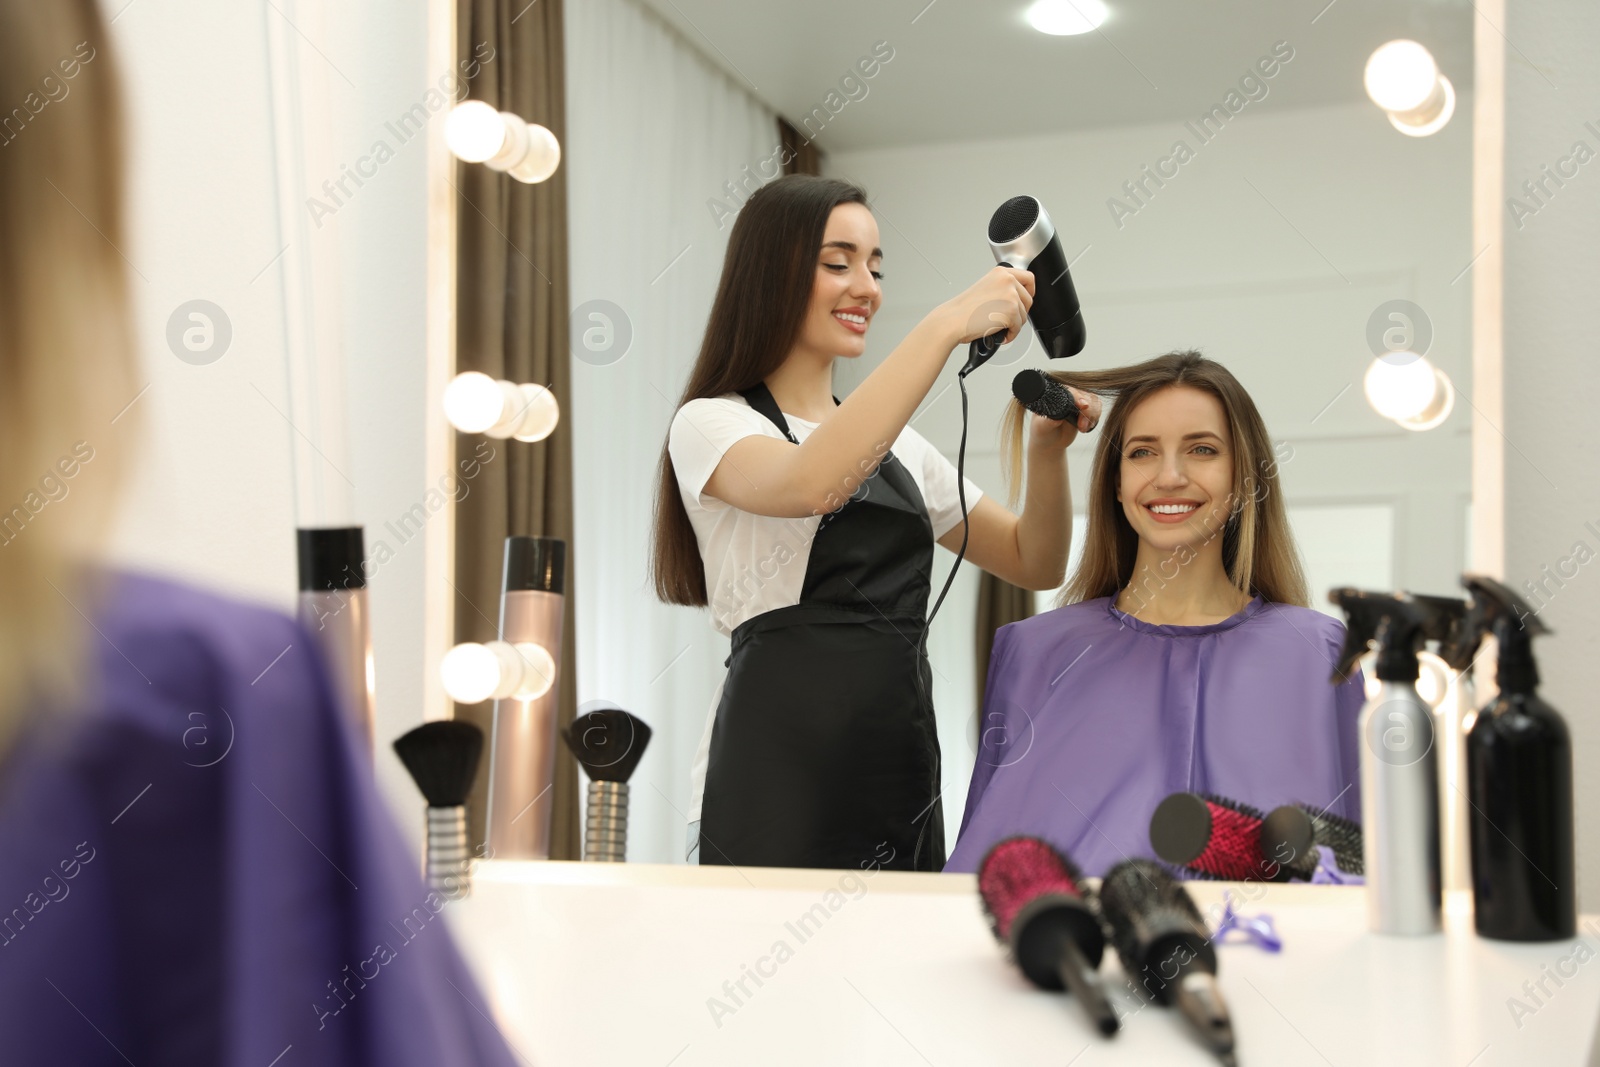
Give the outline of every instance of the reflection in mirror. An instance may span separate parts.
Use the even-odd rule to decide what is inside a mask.
[[[1308,610],[1292,615],[1286,642],[1317,659],[1338,645],[1331,586],[1453,592],[1467,556],[1470,403],[1437,400],[1448,389],[1469,401],[1471,6],[1430,2],[1143,4],[1109,1],[1102,25],[1070,36],[1033,29],[1023,3],[782,4],[776,0],[595,0],[566,7],[567,124],[561,164],[569,179],[576,699],[609,701],[646,719],[656,737],[634,777],[628,858],[682,863],[697,839],[689,829],[718,788],[727,841],[700,840],[699,861],[851,866],[850,855],[931,869],[935,851],[954,851],[983,747],[985,669],[997,625],[1052,610],[1093,543],[1092,458],[1112,418],[1064,447],[1071,535],[1038,511],[1008,555],[1003,423],[1018,370],[1102,372],[1193,349],[1235,378],[1264,425],[1281,509],[1303,564]],[[698,564],[712,601],[779,608],[799,602],[826,492],[826,463],[796,474],[784,431],[722,374],[694,418],[678,418],[703,350],[756,367],[786,321],[801,323],[784,347],[813,362],[763,374],[776,412],[810,455],[835,458],[878,423],[908,425],[892,448],[901,474],[864,483],[935,512],[949,509],[966,413],[967,553],[925,638],[941,759],[921,751],[905,774],[933,773],[897,836],[866,819],[838,849],[786,851],[761,835],[761,821],[866,808],[860,769],[903,754],[922,693],[912,671],[888,700],[898,735],[867,707],[824,706],[814,696],[859,667],[814,624],[800,654],[759,664],[713,611],[662,603],[657,500],[665,444],[700,483],[662,501],[698,552],[671,572],[692,586]],[[971,287],[997,274],[985,232],[996,207],[1020,193],[1037,197],[1053,222],[1084,312],[1088,345],[1074,358],[1048,361],[1031,326],[963,381],[964,329],[989,321]],[[744,248],[763,274],[723,273],[752,196],[787,170],[843,179],[867,195],[818,217],[855,249],[813,250],[786,276],[781,219]],[[1045,701],[1052,677],[1095,661],[1063,628],[1028,622],[995,649],[1007,700],[1049,709],[1114,734],[1116,717]],[[1184,759],[1208,773],[1251,750],[1253,737],[1166,707],[1140,727],[1170,765],[1163,789],[1207,788]],[[1324,670],[1274,684],[1258,671],[1282,628],[1238,655],[1211,708],[1247,698],[1265,723],[1336,700]],[[1059,780],[1042,746],[999,773],[1035,765],[1016,812],[993,815],[992,832],[1021,828],[1028,804],[1093,819],[1118,785],[1109,759],[1100,785]],[[1294,740],[1315,764],[1318,796],[1236,798],[1265,808],[1290,799],[1360,811],[1334,795],[1354,757],[1325,726]],[[1423,44],[1437,76],[1370,95],[1362,78],[1378,46],[1402,38]],[[1208,611],[1233,627],[1258,599],[1123,606],[1122,635]],[[943,588],[964,532],[934,513],[929,609]],[[1108,658],[1094,684],[1102,700],[1144,677],[1144,660]],[[707,488],[766,507],[767,526],[732,524],[733,506]],[[711,728],[734,681],[750,727]],[[1028,428],[1016,483],[1049,504],[1030,477],[1039,446]],[[895,537],[873,523],[841,545],[889,550]],[[818,279],[811,290],[771,292],[775,277]],[[719,280],[750,300],[755,306],[718,305]],[[1105,741],[1067,733],[1052,740],[1065,752]],[[719,787],[717,756],[749,761]],[[794,799],[756,805],[760,783]],[[1456,120],[1438,125],[1447,78]],[[707,336],[710,323],[766,328]],[[832,312],[865,311],[865,332]],[[848,582],[855,573],[831,550],[825,557]],[[1167,643],[1173,659],[1205,646]],[[839,731],[817,749],[819,722]],[[827,355],[832,380],[810,372]]]

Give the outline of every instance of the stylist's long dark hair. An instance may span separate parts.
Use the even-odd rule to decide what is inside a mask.
[[[800,333],[809,306],[822,240],[833,207],[846,203],[867,204],[867,193],[856,185],[836,179],[791,174],[763,186],[748,199],[739,212],[729,239],[723,270],[700,351],[677,407],[694,399],[715,397],[756,386],[782,365]],[[704,567],[667,448],[663,444],[656,497],[652,569],[657,595],[663,602],[691,606],[708,604]]]

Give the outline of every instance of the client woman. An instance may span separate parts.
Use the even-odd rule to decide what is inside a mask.
[[[1066,850],[1088,875],[1098,876],[1122,858],[1154,855],[1147,835],[1150,816],[1164,796],[1177,791],[1211,792],[1264,809],[1297,801],[1360,819],[1356,718],[1364,699],[1360,672],[1336,688],[1328,682],[1344,638],[1340,622],[1308,607],[1305,583],[1279,491],[1276,458],[1260,414],[1247,393],[1223,365],[1183,351],[1124,368],[1052,375],[1066,385],[1117,395],[1093,459],[1085,551],[1057,609],[998,629],[989,668],[979,747],[960,834],[946,871],[974,871],[991,845],[1012,834],[1038,835]],[[1014,466],[1023,409],[1009,410],[1005,429]]]
[[[0,108],[34,99],[59,68],[74,87],[0,146],[0,509],[0,624],[0,1060],[12,1064],[198,1067],[512,1067],[516,1062],[446,925],[376,787],[370,756],[338,699],[312,636],[291,617],[180,582],[112,567],[101,558],[119,487],[134,468],[140,422],[155,400],[135,404],[153,369],[140,369],[125,247],[124,96],[107,25],[96,0],[0,0]]]
[[[707,330],[660,464],[654,568],[657,593],[667,603],[710,606],[714,628],[733,638],[728,673],[713,702],[697,758],[689,819],[700,862],[768,866],[940,869],[945,860],[938,745],[923,641],[935,541],[955,551],[963,541],[956,469],[908,424],[957,345],[1005,328],[1009,338],[1024,326],[1035,280],[1024,270],[996,267],[965,292],[932,310],[841,404],[831,393],[834,360],[862,356],[867,330],[881,304],[879,232],[862,190],[843,181],[795,175],[770,183],[751,195],[736,220]],[[1052,589],[1061,579],[1070,523],[1063,448],[1098,416],[1097,400],[1084,396],[1078,426],[1036,418],[1030,436],[1028,506],[1020,518],[964,482],[970,527],[968,560],[1025,588]]]

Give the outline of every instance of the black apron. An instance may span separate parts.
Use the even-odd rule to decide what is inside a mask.
[[[925,642],[934,540],[923,497],[907,468],[890,451],[843,507],[819,520],[798,604],[756,615],[733,630],[728,673],[714,720],[702,800],[698,853],[702,864],[862,869],[872,863],[892,869],[940,871],[946,860],[940,792],[940,758]],[[740,393],[792,441],[798,444],[765,383]]]

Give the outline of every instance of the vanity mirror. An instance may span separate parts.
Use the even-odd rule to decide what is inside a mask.
[[[1471,555],[1473,178],[1473,7],[1463,0],[1176,3],[984,3],[944,0],[864,4],[697,0],[589,0],[556,8],[507,2],[436,6],[433,65],[479,57],[473,96],[490,83],[527,101],[524,119],[555,131],[562,157],[555,176],[532,188],[446,160],[434,172],[433,225],[431,294],[456,316],[434,315],[430,347],[435,396],[454,370],[479,369],[493,348],[552,386],[563,406],[559,428],[544,442],[498,441],[501,487],[460,505],[448,568],[454,623],[429,631],[430,662],[453,641],[493,637],[501,543],[509,533],[570,537],[563,709],[606,700],[647,720],[655,739],[633,778],[628,859],[684,862],[693,765],[731,645],[702,610],[663,605],[653,592],[650,555],[658,462],[703,335],[734,219],[753,190],[787,170],[844,178],[865,187],[882,242],[882,300],[860,356],[836,361],[833,394],[845,399],[926,314],[993,267],[985,231],[996,206],[1023,192],[1046,204],[1072,268],[1089,335],[1081,355],[1047,362],[1031,328],[971,376],[965,472],[989,497],[1005,502],[999,423],[1017,370],[1100,370],[1190,348],[1224,364],[1251,394],[1266,425],[1314,608],[1333,614],[1332,586],[1452,592]],[[994,625],[1053,607],[1056,595],[985,582],[964,562],[927,640],[941,745],[946,847],[954,845],[978,747],[980,678]],[[963,424],[955,361],[936,380],[909,424],[954,462]],[[551,793],[556,817],[551,854],[577,857],[577,776],[564,758]],[[1093,434],[1068,447],[1075,564],[1081,551]],[[434,428],[435,454],[468,457],[485,439]],[[1373,54],[1396,39],[1418,43],[1409,65]],[[936,549],[935,596],[955,557]],[[753,588],[772,579],[756,570],[735,578]],[[487,704],[458,713],[487,722]]]

